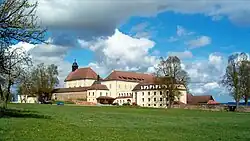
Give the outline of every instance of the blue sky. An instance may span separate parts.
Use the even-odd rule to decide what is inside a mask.
[[[249,53],[250,49],[250,19],[249,21],[250,12],[249,1],[228,1],[224,0],[212,1],[185,1],[181,0],[175,1],[168,0],[143,2],[139,0],[132,2],[119,1],[108,3],[104,0],[96,2],[86,0],[82,1],[77,1],[53,0],[49,2],[41,0],[37,12],[41,21],[48,29],[48,37],[51,41],[51,45],[38,45],[29,51],[33,58],[37,63],[42,62],[54,63],[59,66],[60,78],[61,83],[70,71],[73,60],[76,59],[78,63],[81,67],[90,66],[99,74],[103,77],[107,76],[111,70],[116,69],[131,71],[145,72],[149,73],[154,71],[153,67],[157,62],[160,56],[166,57],[170,55],[176,55],[181,58],[183,68],[187,71],[191,78],[190,91],[195,95],[213,94],[217,101],[224,102],[231,100],[229,95],[222,86],[218,83],[224,73],[228,56],[233,53],[238,52],[244,52]]]

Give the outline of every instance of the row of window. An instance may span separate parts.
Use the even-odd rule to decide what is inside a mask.
[[[131,89],[136,86],[134,86],[134,85],[124,84],[124,88],[127,89]],[[122,85],[120,84],[118,84],[118,88],[122,88]],[[112,84],[109,84],[109,89],[113,88],[112,87]]]
[[[153,105],[154,107],[158,106],[156,105],[158,104],[152,104],[152,105],[150,104],[147,105],[149,107]],[[146,105],[142,104],[143,107],[146,106]],[[161,104],[159,104],[159,106],[164,106]]]
[[[153,98],[153,102],[154,100],[156,103],[157,99],[158,98]],[[163,98],[159,98],[159,101],[163,101]],[[146,99],[142,98],[142,102],[145,102],[145,100]],[[152,101],[151,100],[151,98],[148,98],[148,102]],[[168,101],[168,97],[166,100]]]
[[[133,96],[133,94],[131,93],[119,93],[119,96]]]
[[[107,96],[108,96],[108,92],[106,92],[106,95],[105,94],[103,95],[102,91],[101,93],[100,91],[100,96]],[[92,96],[95,96],[95,94],[96,93],[92,92]],[[89,92],[89,96],[91,96],[91,92]],[[111,94],[110,93],[110,95],[111,95]]]
[[[152,91],[153,95],[157,95],[157,92],[153,92]],[[148,96],[152,95],[151,94],[151,92],[148,92]],[[164,94],[162,93],[164,92],[160,91],[160,95]],[[142,96],[146,95],[144,94],[146,93],[142,92]],[[167,95],[169,92],[170,91],[167,91]]]

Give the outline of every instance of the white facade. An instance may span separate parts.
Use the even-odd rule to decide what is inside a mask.
[[[97,103],[97,99],[95,99],[101,96],[110,96],[111,95],[110,91],[106,90],[88,90],[87,93],[87,102],[90,102]]]
[[[87,87],[92,85],[95,81],[94,79],[85,79],[81,80],[67,81],[65,83],[65,88],[81,87]]]
[[[137,84],[140,84],[137,82],[131,82],[125,81],[113,80],[111,81],[105,81],[101,82],[101,84],[106,85],[109,90],[111,94],[111,97],[115,98],[121,96],[129,96],[127,95],[132,94],[132,91]]]
[[[18,95],[18,103],[37,103],[38,101],[37,97],[29,97],[26,95],[27,96],[23,95],[20,95],[22,96]]]

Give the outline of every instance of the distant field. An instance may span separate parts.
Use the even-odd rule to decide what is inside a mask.
[[[250,141],[250,113],[237,113],[215,112],[188,110],[174,109],[169,110],[163,109],[123,108],[125,107],[95,107],[73,106],[65,106],[26,104],[11,104],[10,107],[15,108],[28,110],[30,111],[16,111],[16,113],[10,112],[9,115],[11,117],[0,118],[0,140],[3,141],[140,141],[195,141]]]

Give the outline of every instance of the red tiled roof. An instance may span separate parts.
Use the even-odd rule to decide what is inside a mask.
[[[207,103],[207,104],[214,105],[219,104],[219,103],[213,100],[209,100]]]
[[[211,95],[207,95],[193,96],[192,94],[188,94],[187,96],[187,100],[188,104],[207,104],[209,100],[213,100],[214,101],[213,97]]]
[[[90,86],[88,90],[109,90],[106,85],[100,84],[92,84],[94,85]]]
[[[89,67],[85,68],[81,68],[77,69],[69,74],[66,78],[65,81],[79,80],[84,79],[95,79],[96,81],[97,77],[97,74]]]
[[[108,77],[103,80],[116,80],[137,82],[153,82],[154,80],[154,76],[150,74],[138,73],[134,72],[120,71],[113,71]]]
[[[52,92],[55,93],[59,93],[74,92],[80,92],[87,91],[89,87],[77,87],[73,88],[58,88],[53,90]]]

